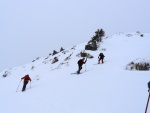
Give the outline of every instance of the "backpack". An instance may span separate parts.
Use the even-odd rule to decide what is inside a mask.
[[[99,56],[103,56],[103,53],[100,53]]]
[[[24,79],[26,81],[30,80],[29,79],[29,76],[26,75]]]
[[[78,64],[81,64],[83,62],[81,58],[78,62]]]

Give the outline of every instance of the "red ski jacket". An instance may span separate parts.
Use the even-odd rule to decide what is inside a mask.
[[[24,81],[29,81],[30,80],[31,82],[31,77],[30,79],[29,75],[26,75],[20,79],[24,79]]]
[[[78,65],[82,65],[86,63],[86,60],[84,63],[84,59],[80,59],[78,62]]]

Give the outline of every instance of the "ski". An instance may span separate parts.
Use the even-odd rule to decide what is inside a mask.
[[[95,65],[100,65],[98,63],[96,64],[92,64]]]
[[[70,73],[73,74],[78,74],[76,73]]]
[[[75,72],[76,73],[70,73],[73,74],[81,74],[83,73],[79,73]]]

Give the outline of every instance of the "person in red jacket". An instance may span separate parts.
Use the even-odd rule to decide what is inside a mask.
[[[28,83],[29,80],[31,83],[31,79],[28,74],[26,75],[25,76],[21,78],[21,80],[24,79],[24,81],[22,91],[25,91],[26,87],[26,86]]]
[[[85,58],[81,59],[78,61],[78,67],[79,68],[77,72],[77,74],[80,74],[80,72],[82,68],[82,65],[86,63],[87,59],[85,60]],[[85,60],[85,61],[84,61]]]

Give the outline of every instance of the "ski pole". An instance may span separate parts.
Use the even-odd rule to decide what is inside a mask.
[[[149,94],[146,106],[145,113],[147,113],[147,110],[149,102],[150,96],[150,91]]]
[[[19,87],[22,80],[23,79],[21,79],[17,88],[16,92],[17,92]]]
[[[147,113],[148,103],[149,105],[150,93],[150,80],[147,84],[148,86],[148,90],[149,94],[146,106],[145,113]]]
[[[31,80],[30,82],[30,90],[31,88]]]
[[[85,72],[86,70],[86,63],[85,64]],[[86,58],[86,62],[87,62],[87,56]]]

